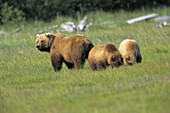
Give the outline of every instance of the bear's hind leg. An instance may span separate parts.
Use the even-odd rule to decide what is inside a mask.
[[[79,59],[78,59],[74,61],[73,60],[75,68],[78,69],[83,68],[84,62],[83,60]]]

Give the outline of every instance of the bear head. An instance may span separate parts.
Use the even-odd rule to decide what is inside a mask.
[[[56,36],[50,33],[46,33],[44,34],[40,34],[42,35],[37,34],[36,37],[36,46],[38,50],[43,51],[50,52],[50,49],[53,41],[55,37]]]
[[[123,64],[121,55],[118,50],[115,46],[116,45],[111,44],[107,44],[105,48],[106,48],[106,49],[109,54],[108,60],[108,64],[112,66],[112,68],[115,68],[121,66]]]
[[[112,67],[112,68],[116,69],[115,68],[120,66],[123,65],[122,58],[119,52],[114,52],[114,54],[110,56],[108,60],[108,65],[109,63]]]
[[[136,61],[136,57],[132,54],[127,54],[129,53],[125,54],[123,59],[125,67],[126,66],[129,66],[127,65],[132,66]]]

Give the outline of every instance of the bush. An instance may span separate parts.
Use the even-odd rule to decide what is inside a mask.
[[[151,8],[156,7],[162,5],[169,6],[170,4],[170,0],[0,0],[3,2],[1,3],[0,4],[0,11],[2,10],[3,13],[1,15],[0,20],[2,24],[2,19],[5,23],[4,19],[8,21],[12,19],[9,18],[17,19],[12,17],[16,14],[18,15],[16,16],[23,17],[23,13],[25,14],[25,18],[28,19],[40,20],[49,21],[54,18],[58,15],[71,16],[73,17],[78,14],[76,13],[78,12],[81,14],[83,14],[90,11],[102,10],[105,11],[114,11],[118,9],[132,10],[140,8],[147,7]],[[8,14],[12,14],[5,16],[6,12],[11,12]],[[7,6],[8,8],[4,9],[5,6],[6,8]],[[13,10],[10,9],[15,9],[15,11]]]
[[[24,13],[16,8],[12,7],[14,6],[9,6],[8,3],[5,3],[2,7],[0,14],[0,22],[1,24],[5,24],[9,22],[13,22],[13,23],[17,22],[25,20],[24,19]]]

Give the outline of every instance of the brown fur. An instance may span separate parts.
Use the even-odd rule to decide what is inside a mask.
[[[59,33],[56,36],[49,33],[47,33],[45,34],[39,35],[37,36],[36,45],[39,50],[42,51],[50,52],[51,56],[51,61],[55,71],[59,71],[60,70],[62,66],[62,62],[63,62],[67,65],[68,69],[70,69],[74,68],[74,66],[78,69],[82,68],[84,64],[85,60],[87,57],[89,52],[93,46],[93,45],[90,40],[88,40],[85,36],[81,35],[76,35],[69,37],[65,37],[63,34]]]
[[[106,46],[104,45],[99,45],[92,48],[89,54],[88,59],[90,68],[92,71],[104,69],[109,65],[113,66],[111,67],[113,68],[120,67],[118,66],[122,65],[121,56],[119,52],[116,47],[112,44],[107,44]]]
[[[122,41],[119,47],[120,54],[121,54],[123,58],[124,64],[124,65],[128,66],[126,65],[133,65],[136,63],[134,62],[140,63],[142,59],[142,57],[140,53],[140,49],[136,41],[135,40],[131,40],[127,39],[123,41]]]

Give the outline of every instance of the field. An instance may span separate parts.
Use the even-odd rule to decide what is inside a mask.
[[[13,23],[0,26],[0,30],[10,32],[20,27],[23,29],[17,34],[0,35],[0,113],[49,113],[53,112],[58,113],[170,113],[170,31],[170,27],[168,27],[153,29],[152,26],[156,26],[160,22],[155,22],[153,19],[136,23],[129,25],[124,22],[126,19],[152,13],[159,13],[161,16],[168,15],[170,11],[170,7],[163,7],[155,9],[130,12],[120,11],[113,13],[103,12],[101,11],[88,13],[88,21],[93,23],[89,31],[78,33],[84,35],[92,41],[96,45],[112,43],[118,48],[121,41],[127,38],[136,40],[140,47],[143,59],[141,64],[135,64],[134,66],[126,67],[122,66],[117,69],[113,69],[109,66],[106,70],[91,72],[89,68],[88,61],[86,61],[84,68],[79,70],[74,69],[69,71],[64,64],[60,72],[54,72],[53,68],[50,61],[50,54],[48,53],[38,51],[35,46],[35,42],[37,31],[39,31],[56,24],[60,24],[68,21],[72,21],[76,22],[82,19],[83,15],[78,15],[77,19],[59,16],[54,20],[49,23],[38,21],[31,21],[12,24]],[[75,35],[75,33],[61,32],[67,36]],[[102,22],[108,22],[113,20],[115,23],[101,25]],[[52,33],[57,34],[56,29]]]

